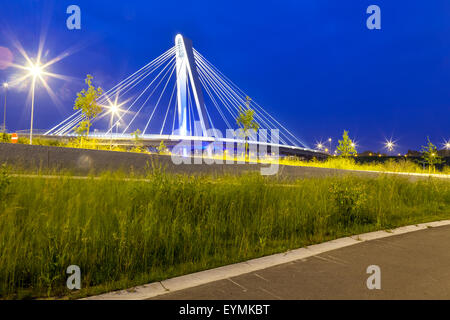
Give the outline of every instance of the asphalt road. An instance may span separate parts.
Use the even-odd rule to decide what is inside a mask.
[[[450,299],[450,226],[443,226],[370,241],[331,251],[308,258],[231,278],[155,297],[154,299],[190,299],[194,300],[223,299],[257,300],[294,299]],[[367,280],[371,275],[366,272],[369,265],[380,266],[380,289],[368,289]]]

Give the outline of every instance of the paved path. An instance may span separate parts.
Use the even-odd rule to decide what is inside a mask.
[[[370,241],[331,251],[308,258],[211,283],[158,296],[153,299],[308,299],[450,299],[450,226],[443,226]],[[368,290],[366,283],[369,274],[365,272],[369,265],[378,265],[381,270],[381,290]]]

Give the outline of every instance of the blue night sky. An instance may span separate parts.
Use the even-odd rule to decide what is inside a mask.
[[[61,101],[59,105],[54,103],[42,86],[36,90],[35,128],[42,129],[50,128],[71,114],[76,93],[84,87],[83,79],[87,73],[94,75],[95,84],[108,89],[174,45],[175,34],[181,33],[193,40],[195,48],[289,129],[310,144],[332,137],[335,142],[346,128],[359,145],[359,150],[381,151],[385,137],[397,140],[399,153],[425,145],[427,135],[440,147],[450,136],[450,2],[445,0],[425,1],[332,1],[326,0],[304,1],[88,1],[45,1],[3,0],[0,9],[0,46],[10,48],[16,64],[23,64],[24,60],[13,46],[13,40],[18,40],[32,58],[37,51],[40,34],[46,34],[45,59],[50,59],[65,51],[71,51],[71,55],[51,66],[51,71],[72,77],[71,81],[52,79],[48,83]],[[30,105],[27,101],[27,89],[20,86],[8,92],[7,126],[11,130],[29,129]],[[66,26],[66,8],[73,3],[81,7],[82,30],[68,30]],[[381,30],[367,30],[366,25],[366,9],[371,3],[381,7]],[[0,69],[0,81],[11,80],[19,70],[11,67]],[[3,119],[3,92],[0,113]]]

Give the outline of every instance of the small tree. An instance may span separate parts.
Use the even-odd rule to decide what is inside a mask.
[[[254,121],[255,110],[250,109],[250,106],[251,98],[247,96],[246,99],[246,103],[245,101],[246,107],[244,111],[240,105],[239,108],[239,114],[236,120],[236,123],[241,127],[242,131],[242,135],[245,140],[245,156],[247,160],[248,158],[248,144],[249,130],[253,130],[257,131],[260,127],[258,123]]]
[[[356,154],[356,151],[355,146],[353,142],[349,137],[348,135],[348,131],[344,130],[343,135],[343,139],[338,141],[337,151],[339,156],[346,157]]]
[[[141,131],[138,129],[132,133],[131,134],[134,140],[134,148],[131,150],[134,152],[143,152],[143,149],[141,147],[141,142],[140,144],[141,138],[140,139]]]
[[[167,147],[165,145],[163,140],[162,139],[158,148],[157,146],[158,153],[161,154],[165,154],[167,151]]]
[[[100,87],[96,88],[92,85],[92,81],[93,77],[88,74],[84,82],[88,85],[88,90],[84,89],[78,93],[75,101],[74,110],[81,110],[83,118],[80,122],[78,126],[74,129],[76,133],[82,137],[89,135],[90,128],[92,124],[92,120],[99,114],[102,112],[102,107],[98,102],[98,98],[102,95],[103,91]]]
[[[422,146],[421,153],[422,151],[424,162],[428,165],[429,171],[430,174],[432,169],[434,173],[436,164],[438,164],[442,163],[442,158],[438,155],[438,151],[435,145],[430,141],[429,137],[427,137],[427,142],[428,140],[427,146]]]
[[[141,131],[138,129],[132,133],[130,134],[132,135],[134,140],[135,146],[137,146],[140,140]]]

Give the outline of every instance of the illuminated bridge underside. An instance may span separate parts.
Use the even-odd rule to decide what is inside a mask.
[[[99,103],[104,106],[104,111],[94,120],[90,136],[99,139],[112,139],[116,141],[128,141],[134,133],[138,132],[141,140],[150,145],[156,142],[202,141],[202,143],[242,143],[242,137],[236,134],[232,139],[225,138],[227,129],[238,130],[236,120],[241,110],[248,108],[254,110],[254,119],[260,128],[268,131],[268,139],[261,141],[249,141],[250,145],[278,147],[281,153],[312,156],[326,156],[319,151],[310,149],[306,144],[295,136],[257,103],[253,99],[246,105],[247,95],[191,46],[193,42],[179,34],[175,39],[175,45],[145,66],[104,93],[99,99]],[[83,118],[79,110],[44,134],[48,136],[65,137],[74,135],[74,129]],[[270,133],[273,128],[279,130],[279,141],[273,141]],[[216,134],[215,130],[219,130],[221,134]],[[117,115],[113,110],[118,110]]]

